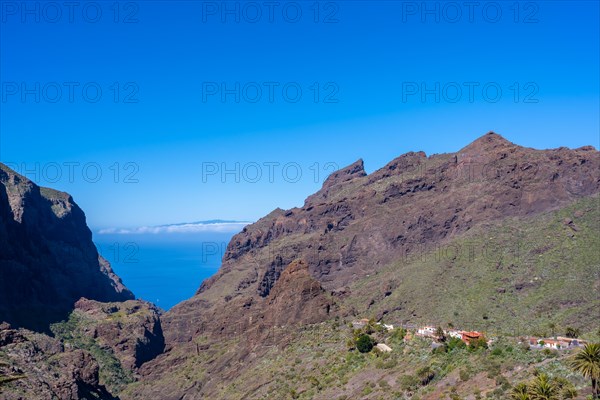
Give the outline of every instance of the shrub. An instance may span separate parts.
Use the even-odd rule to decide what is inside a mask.
[[[522,342],[519,346],[519,347],[521,351],[526,353],[532,350],[528,342]]]
[[[428,366],[418,369],[417,372],[417,376],[420,381],[420,383],[424,386],[428,385],[435,377],[435,372]]]
[[[501,356],[502,354],[502,349],[498,347],[496,348],[494,348],[491,353],[492,356]]]
[[[389,359],[379,359],[376,363],[376,368],[381,369],[391,369],[397,366],[397,362],[396,359],[392,358],[387,358]]]
[[[417,378],[411,375],[402,375],[399,380],[400,387],[404,390],[407,391],[415,391],[419,386],[419,382]]]
[[[487,349],[488,347],[487,342],[485,338],[481,337],[479,339],[471,341],[469,345],[470,350]]]
[[[347,349],[350,351],[355,349],[356,341],[357,340],[348,339],[346,343]]]
[[[373,389],[368,385],[363,388],[362,395],[365,396],[373,392]]]
[[[461,369],[459,372],[459,376],[462,381],[468,381],[470,378],[470,372],[466,369]]]
[[[505,376],[500,374],[500,375],[497,376],[495,380],[497,386],[499,386],[505,391],[509,389],[510,389],[511,386],[508,380]]]
[[[312,385],[318,389],[318,390],[322,390],[323,387],[320,382],[316,377],[312,376],[311,375],[308,379]]]
[[[407,333],[405,329],[401,328],[397,328],[395,329],[394,329],[392,334],[391,336],[392,340],[396,340],[399,341],[403,340]]]
[[[558,352],[556,350],[552,350],[548,348],[544,348],[543,351],[544,356],[545,356],[549,358],[556,357],[558,356]]]
[[[380,380],[379,380],[378,384],[382,389],[387,390],[391,387],[390,386],[388,382],[383,379],[382,379]]]
[[[449,353],[455,349],[458,349],[465,348],[466,344],[460,339],[459,338],[451,337],[446,343],[446,348]]]
[[[366,334],[361,334],[358,338],[356,342],[356,346],[359,352],[363,353],[367,353],[371,351],[375,345],[374,341],[370,336]]]
[[[493,379],[500,375],[501,371],[501,366],[497,362],[489,361],[486,366],[487,374],[488,378]]]

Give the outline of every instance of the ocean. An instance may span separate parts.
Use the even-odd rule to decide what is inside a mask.
[[[94,232],[94,242],[100,254],[110,262],[115,273],[120,276],[126,286],[134,293],[137,298],[149,301],[167,311],[176,304],[193,296],[203,281],[217,272],[227,245],[234,233],[211,232],[195,233],[180,233],[138,234],[127,235],[117,234],[100,234]]]

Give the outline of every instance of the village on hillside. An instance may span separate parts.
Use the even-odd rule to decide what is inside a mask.
[[[451,338],[460,339],[466,346],[472,346],[478,343],[484,343],[488,346],[494,342],[494,338],[488,338],[484,332],[455,329],[444,329],[430,325],[419,327],[412,325],[401,325],[395,329],[406,329],[405,341],[409,341],[414,336],[433,339],[432,347],[439,346],[436,342],[443,338]],[[522,338],[522,343],[526,343],[531,349],[537,349],[568,350],[585,346],[587,341],[575,338],[559,336],[555,336],[550,338],[544,338],[529,336]],[[361,329],[374,322],[365,318],[351,322],[353,329]],[[390,352],[394,350],[387,345],[379,342],[376,346],[381,352]],[[394,325],[378,322],[373,323],[388,331],[394,331]]]

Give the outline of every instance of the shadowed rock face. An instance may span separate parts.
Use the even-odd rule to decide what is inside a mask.
[[[39,334],[23,329],[16,330],[5,324],[0,324],[0,347],[6,360],[0,357],[0,375],[22,377],[12,383],[13,390],[4,390],[0,396],[4,400],[21,400],[25,398],[29,400],[54,399],[68,400],[89,399],[118,400],[99,383],[99,366],[90,353],[84,350],[67,347],[57,340],[43,334]]]
[[[10,322],[13,326],[46,332],[50,323],[65,319],[76,301],[82,297],[103,301],[123,301],[134,297],[113,272],[108,262],[100,257],[92,241],[92,235],[86,224],[84,213],[74,202],[70,195],[47,188],[42,188],[0,163],[0,321]]]

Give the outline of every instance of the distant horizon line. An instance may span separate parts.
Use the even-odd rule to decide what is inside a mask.
[[[179,233],[186,234],[191,233],[214,232],[221,233],[232,232],[236,232],[242,229],[249,224],[253,223],[253,221],[223,220],[218,219],[209,220],[178,223],[147,226],[142,226],[131,228],[107,228],[93,229],[94,232],[100,235],[111,234],[121,234],[125,235],[136,234],[144,234]]]

